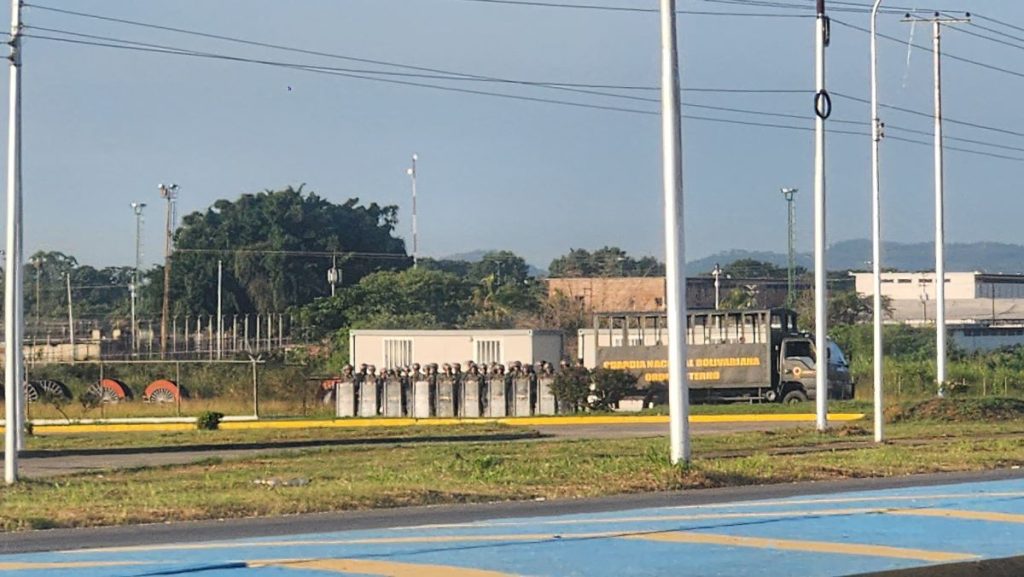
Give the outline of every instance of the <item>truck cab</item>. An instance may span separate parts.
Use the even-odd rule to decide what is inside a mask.
[[[816,399],[817,352],[813,337],[809,335],[785,337],[780,343],[779,368],[779,387],[775,394],[777,400],[784,402],[797,402]],[[848,399],[854,396],[854,388],[849,369],[849,364],[841,348],[829,338],[827,351],[828,389],[829,399]]]

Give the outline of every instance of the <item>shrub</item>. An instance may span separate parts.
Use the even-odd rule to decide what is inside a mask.
[[[206,411],[197,416],[196,424],[198,430],[218,430],[221,419],[225,416],[221,413],[212,411]]]

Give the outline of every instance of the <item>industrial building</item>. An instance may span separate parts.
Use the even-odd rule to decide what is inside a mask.
[[[990,350],[1002,347],[1024,344],[1024,275],[1010,274],[991,274],[976,272],[952,272],[945,275],[945,309],[947,326],[952,340],[957,346],[968,352]],[[881,295],[889,300],[885,318],[887,322],[921,325],[934,324],[936,317],[936,274],[929,272],[892,272],[882,274]],[[853,273],[857,292],[864,297],[874,297],[873,277],[871,273]]]

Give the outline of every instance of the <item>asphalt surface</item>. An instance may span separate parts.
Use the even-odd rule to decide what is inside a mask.
[[[691,491],[585,500],[410,508],[383,511],[84,530],[54,530],[0,536],[0,573],[13,576],[62,575],[119,577],[200,573],[205,576],[268,575],[368,575],[477,577],[583,575],[721,576],[768,575],[816,576],[882,574],[962,577],[977,575],[1013,575],[1021,560],[992,561],[1024,555],[1024,473],[1016,469],[990,472]]]
[[[473,436],[455,437],[418,438],[328,441],[312,441],[253,445],[241,447],[210,446],[190,449],[186,447],[163,447],[105,451],[101,450],[38,452],[30,453],[19,460],[21,475],[30,478],[42,478],[71,474],[127,468],[188,464],[212,458],[238,459],[271,452],[298,450],[327,446],[370,444],[392,445],[434,441],[453,442],[477,442],[483,440],[536,440],[536,437],[519,437],[511,433],[507,438]],[[542,439],[607,438],[634,438],[668,436],[668,425],[664,423],[622,423],[624,424],[569,425],[530,427],[540,433]],[[809,425],[789,422],[745,423],[701,423],[692,425],[692,432],[696,435],[775,429]]]

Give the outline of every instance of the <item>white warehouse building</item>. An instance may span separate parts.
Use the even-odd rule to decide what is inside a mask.
[[[379,369],[431,363],[460,363],[464,365],[468,361],[482,364],[515,362],[532,363],[544,361],[557,365],[562,358],[564,341],[562,331],[526,329],[498,330],[483,329],[479,330],[351,330],[350,335],[350,363],[357,367],[361,364],[374,365]]]

